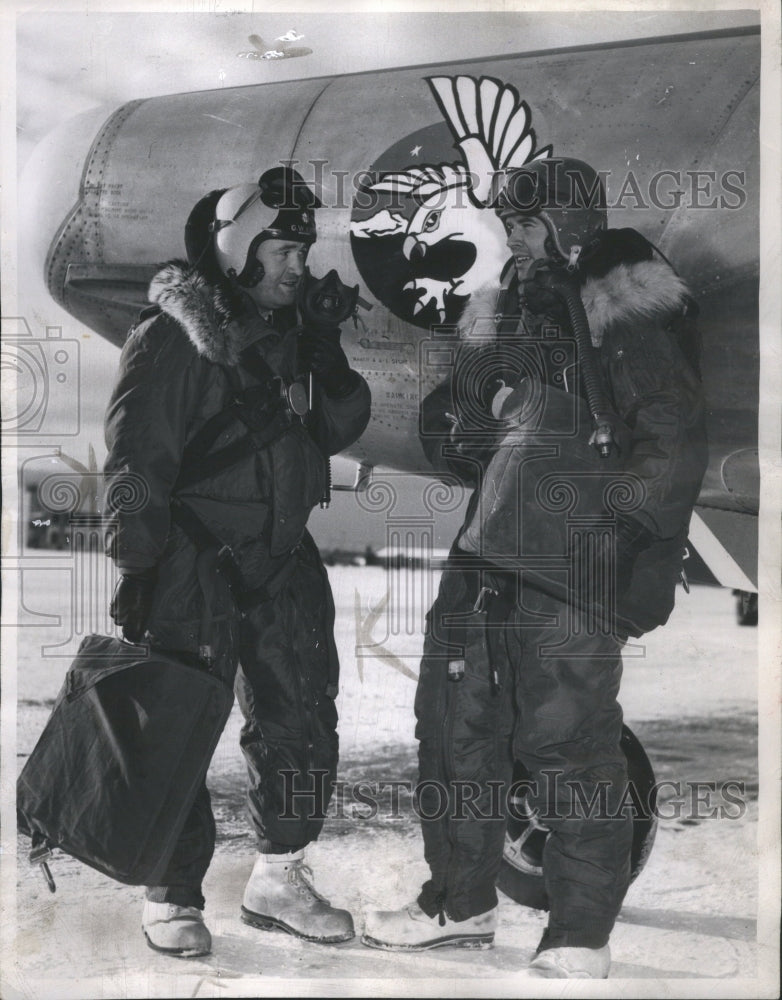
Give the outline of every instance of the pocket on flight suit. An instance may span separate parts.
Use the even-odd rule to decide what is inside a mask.
[[[458,630],[464,647],[463,660],[449,660],[447,685],[450,691],[447,727],[453,776],[462,779],[482,779],[494,769],[492,763],[500,746],[511,739],[513,730],[513,701],[511,677],[504,638],[505,621],[489,616],[487,612],[473,611],[463,619]]]

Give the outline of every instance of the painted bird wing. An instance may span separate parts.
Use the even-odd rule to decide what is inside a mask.
[[[467,169],[473,178],[471,193],[477,204],[486,204],[490,193],[492,179],[498,171],[520,166],[531,160],[550,155],[550,146],[536,152],[536,137],[531,125],[530,109],[514,86],[489,77],[477,78],[465,75],[427,78],[436,100],[460,148]]]
[[[466,182],[466,173],[461,163],[454,166],[449,165],[412,167],[404,171],[385,174],[375,183],[370,188],[377,191],[412,194],[423,197]]]

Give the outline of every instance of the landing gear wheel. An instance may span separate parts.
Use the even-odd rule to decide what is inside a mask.
[[[498,887],[515,902],[537,909],[548,910],[549,906],[543,878],[543,848],[550,831],[537,817],[527,801],[527,789],[522,785],[517,796],[511,798],[509,819],[498,883]],[[620,745],[627,760],[629,781],[635,792],[631,800],[633,804],[633,837],[631,853],[631,882],[635,879],[644,867],[652,849],[657,828],[655,777],[651,764],[640,742],[627,726],[623,726]],[[514,774],[514,785],[529,778],[528,771],[518,762]]]
[[[758,597],[757,593],[738,590],[734,590],[733,593],[737,598],[736,607],[737,621],[740,626],[757,626],[758,622]]]

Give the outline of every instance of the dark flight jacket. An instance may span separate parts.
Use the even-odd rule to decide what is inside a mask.
[[[699,377],[684,337],[679,335],[689,299],[686,286],[666,262],[654,259],[619,264],[600,277],[588,278],[581,291],[594,347],[598,348],[604,383],[615,411],[630,431],[631,442],[622,460],[622,470],[642,483],[644,503],[629,516],[647,531],[652,542],[637,558],[632,594],[625,595],[639,624],[630,634],[640,634],[666,621],[673,607],[676,584],[679,580],[688,526],[707,464],[704,400]],[[436,469],[474,478],[476,462],[460,462],[448,444],[453,441],[453,414],[460,412],[451,378],[434,389],[422,402],[422,447]],[[473,296],[461,321],[463,350],[490,351],[497,328],[507,327],[507,317],[498,312],[499,285]],[[548,339],[555,324],[550,319],[525,313],[519,316],[519,338],[540,336],[542,326]],[[484,469],[491,456],[491,443],[484,434],[475,451]],[[469,430],[460,432],[469,452]]]
[[[286,422],[268,402],[279,392],[279,380],[270,382],[239,364],[243,350],[262,359],[271,376],[288,384],[296,375],[296,309],[272,317],[279,329],[257,315],[234,316],[219,290],[182,262],[172,262],[161,270],[150,286],[150,300],[158,307],[131,331],[122,353],[119,377],[105,418],[107,495],[123,496],[112,553],[121,571],[132,572],[158,566],[158,579],[149,631],[154,644],[171,649],[197,652],[203,605],[196,564],[197,548],[171,515],[174,497],[193,513],[221,544],[229,546],[246,588],[257,588],[275,574],[303,539],[308,516],[324,492],[327,459],[358,439],[369,419],[371,393],[362,377],[347,398],[331,399],[316,385],[313,407],[304,424],[296,415]],[[237,381],[257,403],[256,438],[259,445],[230,466],[197,481],[179,485],[186,446],[206,423],[229,407],[237,396]],[[235,612],[224,581],[213,574],[210,580],[212,609],[216,623]],[[248,434],[248,427],[238,418],[229,422],[209,449],[215,453]]]

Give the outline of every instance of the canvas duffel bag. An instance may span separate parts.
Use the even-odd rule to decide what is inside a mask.
[[[17,814],[19,830],[33,839],[33,848],[57,848],[124,884],[155,885],[163,875],[234,703],[232,689],[205,668],[198,668],[146,646],[135,646],[112,637],[89,635],[83,640],[45,727],[17,782]]]

